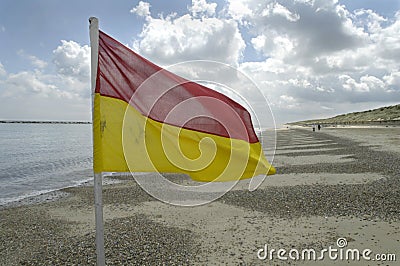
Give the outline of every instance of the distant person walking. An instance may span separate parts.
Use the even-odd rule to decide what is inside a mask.
[[[318,125],[318,130],[322,129],[321,128],[321,125],[319,123]]]
[[[313,123],[312,128],[313,132],[315,132],[315,125]]]

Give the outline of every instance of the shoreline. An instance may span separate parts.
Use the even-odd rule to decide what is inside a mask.
[[[231,191],[212,203],[197,207],[183,207],[173,206],[157,201],[142,190],[132,178],[123,177],[121,181],[103,187],[106,253],[106,263],[123,265],[168,263],[173,265],[234,264],[248,264],[261,265],[267,262],[257,259],[257,250],[267,244],[272,248],[322,248],[335,245],[337,239],[343,237],[347,239],[349,248],[369,248],[375,252],[391,252],[400,256],[400,192],[399,167],[400,151],[386,149],[398,140],[397,135],[387,138],[387,129],[377,129],[381,135],[360,134],[364,129],[347,129],[347,133],[338,130],[315,132],[305,129],[278,130],[276,162],[278,174],[267,178],[257,190],[249,193],[247,180],[242,181]],[[93,187],[88,185],[62,189],[68,196],[51,201],[7,208],[0,211],[0,265],[28,264],[32,265],[95,264]],[[197,184],[180,175],[169,175],[172,181],[193,185]],[[325,260],[324,264],[340,264],[344,262]],[[295,264],[308,265],[306,261],[291,261]],[[284,261],[274,260],[272,264],[284,264]]]
[[[4,210],[4,209],[22,206],[38,204],[55,201],[62,199],[71,195],[64,191],[70,188],[89,187],[93,187],[93,177],[88,179],[88,178],[84,179],[76,184],[54,189],[33,192],[19,196],[14,197],[8,201],[9,198],[1,200],[5,203],[0,204],[0,210]],[[103,186],[108,185],[112,185],[112,184],[124,182],[122,179],[114,178],[111,176],[104,176],[103,179]]]

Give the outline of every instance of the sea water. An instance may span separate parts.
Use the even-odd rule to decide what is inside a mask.
[[[0,123],[0,205],[14,201],[67,187],[78,185],[91,179],[92,175],[92,137],[90,124],[43,124],[21,123]]]

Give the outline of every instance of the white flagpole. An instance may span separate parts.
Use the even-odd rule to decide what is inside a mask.
[[[104,236],[103,214],[102,195],[102,173],[94,173],[94,184],[95,206],[95,213],[96,235],[96,244],[97,266],[105,266]],[[94,118],[94,98],[96,83],[98,60],[99,34],[98,19],[94,17],[89,18],[89,23],[91,51],[91,78],[92,100],[92,118]]]

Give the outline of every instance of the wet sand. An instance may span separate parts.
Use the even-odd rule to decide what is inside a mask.
[[[322,129],[319,133],[308,129],[291,128],[277,131],[277,152],[273,163],[277,169],[277,175],[268,177],[258,189],[252,192],[248,191],[249,180],[242,181],[232,190],[216,201],[197,207],[177,207],[160,202],[149,196],[130,178],[123,178],[122,182],[105,185],[103,191],[106,252],[106,260],[108,265],[152,265],[156,264],[183,265],[187,264],[238,265],[262,265],[269,264],[316,265],[314,261],[279,260],[279,258],[260,260],[256,252],[267,244],[270,249],[299,249],[312,248],[318,251],[329,246],[336,247],[337,238],[346,238],[348,248],[363,250],[368,247],[374,253],[394,253],[400,261],[400,162],[399,128],[362,129],[352,128]],[[41,200],[34,199],[0,210],[0,265],[95,265],[93,186],[80,187],[64,189],[61,197],[51,196],[47,202],[45,194]],[[185,184],[196,184],[184,176],[168,175],[170,179]],[[323,264],[347,265],[347,261],[331,260],[326,257]],[[355,265],[378,265],[376,261],[366,262],[362,260]],[[396,262],[381,262],[382,265],[396,265]]]

